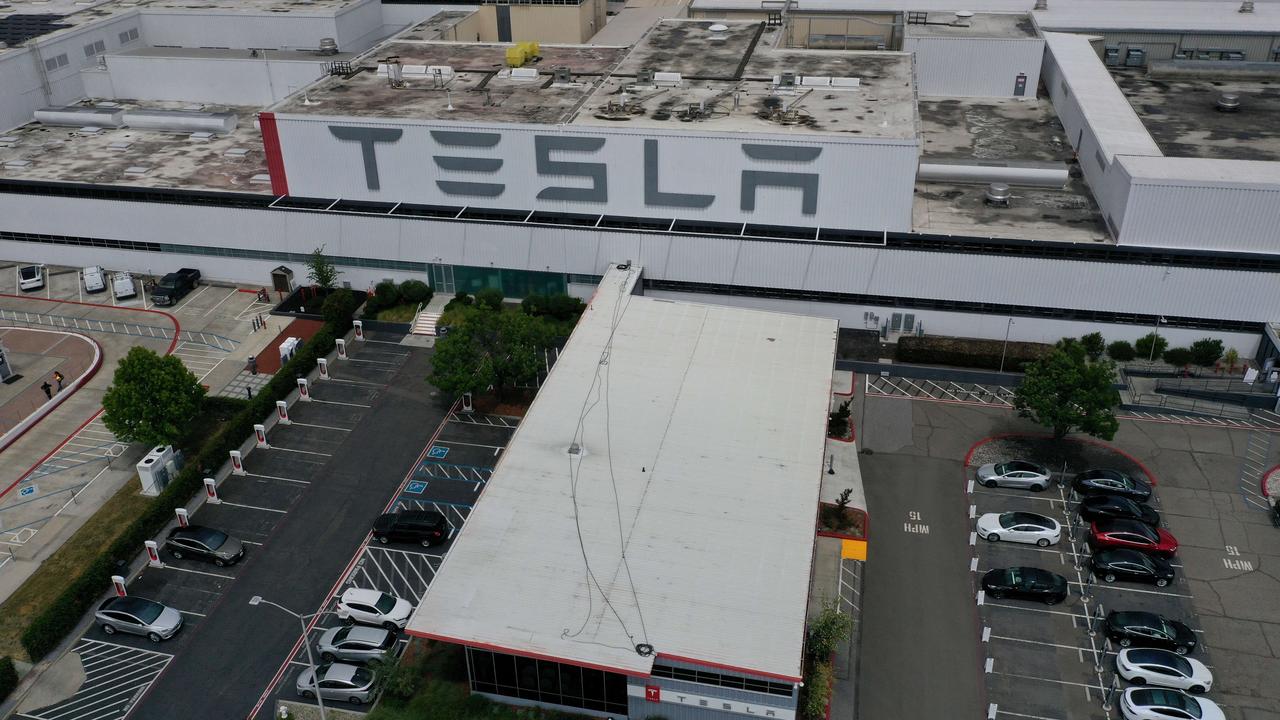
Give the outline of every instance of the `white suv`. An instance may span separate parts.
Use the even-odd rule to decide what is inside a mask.
[[[347,616],[349,620],[363,624],[383,627],[394,632],[403,629],[406,625],[414,606],[408,601],[377,590],[352,588],[345,591],[338,601],[338,612]]]

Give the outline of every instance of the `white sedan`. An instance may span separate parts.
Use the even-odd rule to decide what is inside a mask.
[[[407,601],[377,590],[350,588],[343,593],[337,604],[338,613],[352,622],[383,627],[393,632],[402,629],[406,626],[414,606]]]
[[[1225,720],[1225,715],[1215,703],[1203,698],[1198,698],[1179,691],[1166,689],[1138,687],[1125,690],[1121,699],[1120,706],[1123,717],[1128,720]]]
[[[1018,511],[1019,512],[988,513],[979,517],[977,523],[977,534],[990,542],[1005,541],[1033,544],[1043,547],[1055,544],[1061,539],[1061,525],[1052,518],[1035,513]]]
[[[1123,678],[1136,685],[1149,685],[1179,689],[1199,694],[1206,692],[1212,687],[1213,677],[1211,671],[1200,661],[1165,650],[1149,648],[1126,648],[1121,650],[1116,659],[1117,672]]]

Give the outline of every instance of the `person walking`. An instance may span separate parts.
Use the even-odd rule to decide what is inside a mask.
[[[52,398],[52,387],[49,382],[45,381],[40,387],[45,393],[47,398],[50,399]]]
[[[53,372],[53,377],[57,385],[58,392],[61,392],[63,390],[64,376],[58,371]]]

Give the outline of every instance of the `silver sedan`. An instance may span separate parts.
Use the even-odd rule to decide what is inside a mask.
[[[1003,540],[1020,543],[1035,544],[1042,548],[1059,542],[1061,534],[1061,525],[1052,518],[1036,513],[1020,512],[990,513],[984,514],[977,519],[977,532],[980,537],[992,542]]]
[[[354,625],[328,628],[317,642],[322,659],[327,662],[338,660],[351,662],[378,663],[393,649],[396,641],[396,635],[383,628]]]
[[[987,487],[1025,488],[1037,492],[1044,490],[1050,485],[1052,476],[1048,468],[1038,464],[1020,460],[1007,461],[1009,462],[987,464],[979,467],[976,476],[978,482]]]
[[[367,668],[341,663],[328,663],[319,666],[314,674],[310,668],[304,669],[299,675],[296,685],[297,693],[306,698],[315,698],[318,692],[323,699],[344,702],[359,705],[370,701],[374,693],[375,677],[373,672]]]

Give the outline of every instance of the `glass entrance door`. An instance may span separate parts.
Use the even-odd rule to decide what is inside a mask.
[[[454,277],[454,270],[453,265],[431,264],[431,284],[437,294],[441,294],[452,295],[456,293],[456,289]]]

